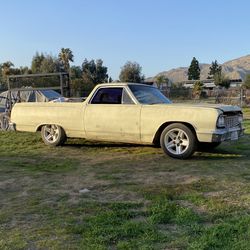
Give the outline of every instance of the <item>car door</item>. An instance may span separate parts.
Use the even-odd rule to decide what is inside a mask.
[[[90,139],[104,140],[122,142],[140,142],[140,115],[141,105],[136,104],[129,95],[128,91],[123,87],[101,87],[94,93],[93,97],[86,106],[84,118],[84,122],[86,137]]]

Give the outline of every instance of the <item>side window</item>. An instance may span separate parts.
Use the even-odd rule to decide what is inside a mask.
[[[122,102],[122,104],[134,104],[133,100],[131,98],[127,92],[126,89],[123,89]]]
[[[97,92],[93,98],[91,102],[93,104],[121,104],[123,88],[100,88]]]

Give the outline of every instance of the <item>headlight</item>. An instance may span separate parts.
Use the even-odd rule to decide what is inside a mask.
[[[222,115],[220,115],[217,120],[217,127],[220,128],[224,128],[225,126],[225,117]]]
[[[243,121],[243,115],[239,115],[238,118],[239,123],[242,123]]]

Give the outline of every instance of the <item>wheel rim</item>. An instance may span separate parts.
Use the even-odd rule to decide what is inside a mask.
[[[44,137],[49,143],[53,143],[56,142],[59,136],[59,129],[57,125],[46,125],[44,129]]]
[[[164,143],[167,150],[171,153],[175,155],[180,155],[184,153],[188,148],[190,143],[189,138],[186,132],[181,129],[176,128],[167,132],[164,139]]]

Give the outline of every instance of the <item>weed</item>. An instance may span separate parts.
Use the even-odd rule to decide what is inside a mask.
[[[45,146],[41,141],[39,133],[0,132],[0,249],[158,249],[250,249],[250,216],[249,181],[250,171],[249,160],[250,136],[249,109],[244,109],[246,134],[238,143],[228,142],[224,143],[211,153],[198,152],[190,160],[178,161],[165,156],[161,150],[153,147],[123,144],[91,142],[80,139],[69,139],[65,146],[53,148]],[[89,190],[85,195],[78,191],[85,188]]]

